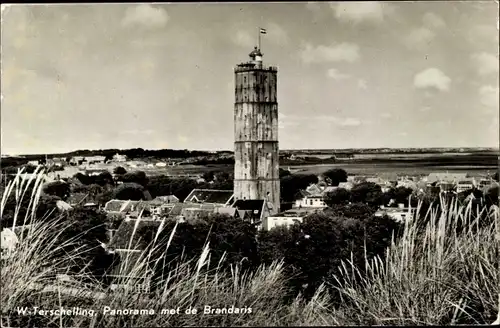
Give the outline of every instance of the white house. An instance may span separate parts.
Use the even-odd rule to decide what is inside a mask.
[[[302,208],[320,208],[327,207],[323,199],[323,193],[320,193],[312,194],[306,191],[301,191],[301,198],[297,199],[295,203],[295,207]]]
[[[456,184],[456,189],[457,193],[460,193],[474,188],[474,181],[471,179],[467,179],[465,180],[459,180]]]
[[[280,226],[284,226],[289,227],[293,225],[298,222],[299,223],[303,222],[303,217],[289,216],[270,216],[268,217],[263,219],[262,222],[261,228],[268,231],[276,227]]]
[[[408,219],[410,219],[414,217],[416,210],[416,208],[408,208],[401,205],[397,208],[387,208],[383,207],[375,213],[375,216],[382,217],[380,216],[386,215],[398,222],[403,223]]]

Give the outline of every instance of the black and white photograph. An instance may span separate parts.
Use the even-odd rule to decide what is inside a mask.
[[[1,226],[0,327],[29,327],[212,327],[500,325],[500,209],[499,4],[498,0],[466,1],[217,2],[27,3],[1,4],[1,99],[0,220]]]

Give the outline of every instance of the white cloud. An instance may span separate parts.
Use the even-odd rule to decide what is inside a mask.
[[[350,117],[346,118],[341,118],[333,116],[323,115],[319,115],[321,116],[316,116],[315,119],[319,121],[324,123],[338,125],[336,126],[353,127],[358,126],[362,124],[362,122],[357,118]]]
[[[339,72],[338,70],[334,68],[331,68],[327,70],[327,76],[335,80],[341,80],[350,78],[350,75]]]
[[[338,125],[345,126],[357,126],[361,125],[361,121],[359,119],[355,118],[347,118],[338,121]]]
[[[478,69],[478,73],[483,76],[491,74],[498,74],[499,70],[499,61],[498,57],[490,53],[483,52],[481,53],[477,53],[472,55],[471,57]]]
[[[419,111],[424,112],[430,111],[431,109],[431,107],[429,106],[423,106],[425,107],[421,107],[419,110]]]
[[[445,27],[446,25],[444,21],[440,16],[436,14],[431,12],[427,12],[423,17],[422,21],[425,27],[437,29]]]
[[[266,42],[266,40],[269,40],[276,44],[280,45],[284,45],[288,44],[289,40],[288,32],[279,25],[275,23],[270,23],[266,25],[267,33],[267,34],[262,36],[262,42]]]
[[[392,116],[392,114],[388,112],[383,112],[381,115],[382,118],[391,118]]]
[[[491,45],[491,43],[498,43],[498,37],[499,39],[498,30],[494,25],[478,25],[469,28],[465,33],[465,35],[468,41],[474,44],[480,44]]]
[[[364,79],[359,79],[357,85],[359,86],[357,87],[364,90],[367,89],[367,81]]]
[[[432,42],[435,37],[435,33],[429,29],[424,27],[419,27],[421,28],[416,28],[411,31],[404,39],[404,43],[408,48],[413,49],[421,49],[428,45]]]
[[[499,104],[499,89],[500,88],[489,85],[483,85],[479,90],[480,100],[482,105],[489,107],[498,108]]]
[[[169,16],[166,10],[163,8],[154,7],[149,4],[140,4],[135,6],[127,8],[124,16],[122,20],[122,25],[126,27],[142,26],[149,29],[152,29],[165,27],[169,19]]]
[[[394,9],[393,6],[387,3],[375,2],[343,2],[331,4],[331,6],[337,19],[342,22],[346,22],[356,24],[358,24],[362,22],[379,23],[383,22],[385,17],[394,13]]]
[[[242,47],[250,48],[257,45],[257,41],[256,36],[251,37],[253,36],[247,31],[243,30],[240,30],[233,34],[232,35],[232,39],[233,43]]]
[[[359,47],[357,44],[349,43],[341,43],[328,46],[320,45],[315,47],[310,44],[306,44],[300,55],[302,60],[306,63],[327,62],[340,62],[338,61],[354,62],[360,58],[359,51]]]
[[[428,68],[415,75],[414,80],[414,84],[416,88],[425,89],[436,89],[440,91],[445,91],[449,90],[451,79],[447,76],[440,70],[436,68]]]

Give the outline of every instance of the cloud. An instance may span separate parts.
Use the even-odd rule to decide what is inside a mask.
[[[256,36],[252,36],[248,31],[240,30],[233,34],[232,34],[231,38],[232,42],[239,46],[243,47],[250,48],[257,45],[257,41]]]
[[[436,89],[440,91],[448,91],[451,83],[451,79],[447,76],[440,70],[436,68],[428,68],[415,75],[414,80],[414,87],[422,89]]]
[[[429,28],[437,29],[445,27],[446,25],[444,21],[440,16],[436,14],[431,12],[426,12],[428,13],[425,13],[422,20],[424,25],[425,26]]]
[[[430,111],[431,109],[431,107],[429,106],[424,106],[420,108],[419,111],[424,112]]]
[[[435,33],[431,30],[425,27],[422,27],[414,29],[407,35],[403,41],[406,46],[411,49],[421,49],[428,45],[432,42],[435,37]]]
[[[477,44],[491,45],[491,43],[498,43],[498,37],[499,39],[498,31],[497,27],[492,24],[490,25],[479,25],[470,27],[465,33],[466,38],[470,43]]]
[[[169,19],[169,16],[166,10],[163,8],[154,7],[149,4],[140,4],[135,6],[127,8],[124,16],[122,20],[122,26],[127,27],[134,27],[141,26],[150,29],[155,29],[165,27]]]
[[[499,88],[491,85],[483,85],[479,90],[480,100],[481,104],[487,107],[489,107],[498,108],[499,104]]]
[[[364,79],[359,79],[357,83],[357,85],[359,89],[363,89],[363,90],[367,89],[367,81]]]
[[[384,118],[391,118],[392,116],[392,114],[388,112],[383,112],[382,114],[381,112],[381,117]]]
[[[354,62],[360,58],[359,50],[359,46],[357,44],[349,43],[343,42],[345,43],[336,44],[328,46],[320,45],[315,47],[310,44],[306,44],[304,50],[303,48],[300,54],[301,58],[305,63],[332,62],[338,62],[342,61],[349,62]]]
[[[373,23],[379,23],[383,22],[385,17],[394,14],[394,7],[390,4],[378,2],[342,2],[331,4],[331,6],[337,19],[342,22],[357,24],[364,22]]]
[[[483,52],[481,53],[476,53],[470,56],[477,67],[479,75],[485,76],[491,74],[498,74],[499,70],[499,61],[498,57],[490,53]]]
[[[267,33],[267,34],[262,36],[263,43],[265,40],[269,40],[279,45],[284,45],[288,44],[289,40],[288,32],[279,25],[275,23],[270,23],[266,25]]]
[[[351,127],[359,126],[363,123],[357,118],[351,117],[345,118],[341,118],[333,116],[323,115],[319,115],[321,116],[316,116],[315,119],[321,122],[331,124],[338,125],[336,126]]]
[[[350,75],[339,72],[338,70],[334,68],[331,68],[327,70],[327,76],[335,80],[341,80],[350,78]]]

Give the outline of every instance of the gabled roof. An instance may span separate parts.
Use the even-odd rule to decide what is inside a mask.
[[[201,189],[193,189],[189,195],[185,198],[184,202],[205,203],[221,204],[226,205],[233,197],[233,190],[223,190]]]
[[[164,196],[158,196],[152,200],[155,201],[160,201],[170,203],[174,202],[178,202],[179,200],[179,198],[174,195],[168,195]]]
[[[104,209],[105,211],[120,212],[120,211],[127,212],[125,211],[132,209],[130,208],[138,202],[136,201],[126,201],[113,199],[113,200],[108,201],[105,205]]]
[[[193,203],[176,203],[172,208],[169,213],[169,216],[175,216],[182,215],[182,211],[189,208],[193,209],[194,208],[202,210],[209,212],[213,212],[217,206],[217,205],[213,204]]]
[[[239,211],[246,211],[246,213],[242,216],[240,217],[244,218],[244,217],[249,215],[253,218],[256,219],[260,219],[262,215],[264,208],[265,201],[263,200],[242,200],[240,199],[235,202],[233,206],[234,207]],[[240,214],[244,214],[242,213],[240,212]]]
[[[430,173],[427,178],[427,181],[431,182],[440,181],[452,181],[463,180],[467,178],[467,174],[465,173],[443,173],[440,172],[436,173]]]
[[[239,214],[236,208],[232,207],[220,207],[215,209],[215,212],[219,214],[232,216],[233,217],[239,217]]]

